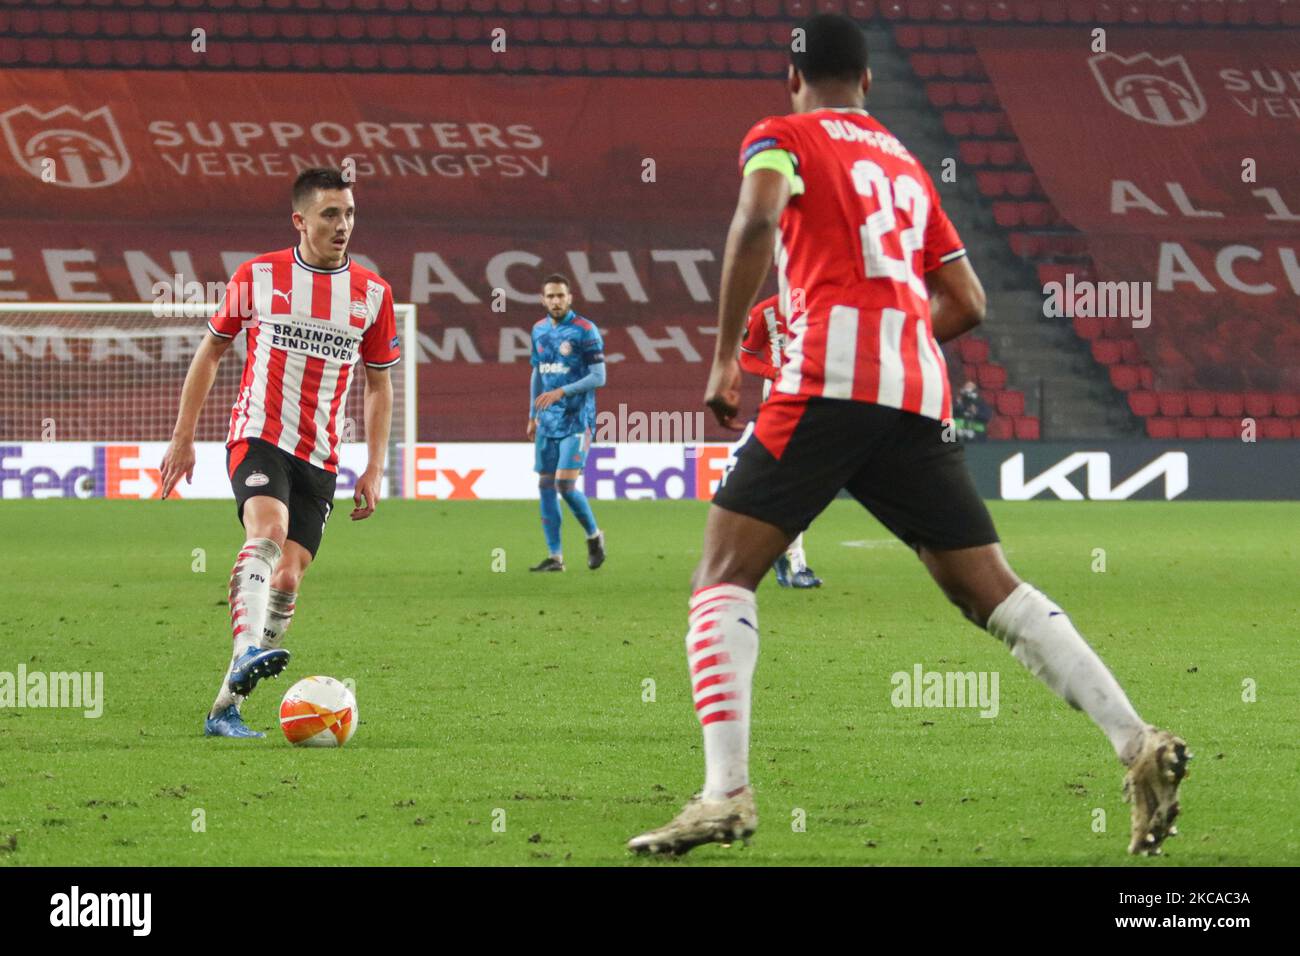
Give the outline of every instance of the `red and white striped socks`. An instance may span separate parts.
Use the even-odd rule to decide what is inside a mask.
[[[232,664],[248,647],[260,645],[267,620],[271,577],[281,555],[281,549],[272,539],[256,538],[246,541],[239,553],[230,577],[229,600],[233,641]],[[211,713],[218,714],[231,704],[239,704],[242,699],[228,689],[229,667]]]
[[[695,709],[703,730],[706,765],[706,778],[703,795],[706,800],[724,799],[748,785],[748,749],[753,675],[758,654],[758,620],[754,592],[736,585],[719,584],[696,591],[690,600],[689,629],[686,642]]]

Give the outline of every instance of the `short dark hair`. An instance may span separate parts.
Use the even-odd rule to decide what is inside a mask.
[[[570,283],[566,276],[558,273],[552,273],[543,279],[543,290],[547,284],[563,284],[567,289],[571,288]]]
[[[345,180],[342,171],[336,168],[318,167],[303,170],[295,180],[292,193],[292,205],[296,210],[309,201],[316,190],[334,190],[351,188],[351,184]]]
[[[805,19],[799,27],[803,32],[802,50],[796,49],[799,44],[791,43],[791,63],[806,81],[813,83],[825,80],[853,82],[860,78],[868,67],[868,52],[865,34],[854,20],[841,14],[821,13]]]

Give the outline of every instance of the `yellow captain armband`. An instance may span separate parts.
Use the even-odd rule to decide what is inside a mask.
[[[794,157],[787,150],[776,148],[764,150],[753,156],[744,166],[742,175],[747,176],[758,169],[772,169],[782,174],[789,181],[792,196],[804,193],[804,182],[797,172]]]

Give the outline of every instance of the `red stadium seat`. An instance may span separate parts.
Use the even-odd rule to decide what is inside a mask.
[[[666,46],[676,46],[682,43],[683,37],[683,27],[679,22],[670,20],[660,20],[655,25],[655,39],[657,43]]]
[[[1159,409],[1156,394],[1145,390],[1135,390],[1128,393],[1128,405],[1132,412],[1139,417],[1150,418],[1156,415]]]
[[[1187,397],[1185,393],[1177,391],[1158,392],[1158,399],[1161,415],[1172,418],[1184,417],[1187,411]]]
[[[1214,393],[1202,391],[1194,391],[1187,394],[1187,402],[1188,414],[1195,418],[1207,418],[1216,415],[1216,397]]]
[[[696,47],[704,47],[710,45],[713,24],[707,21],[688,21],[683,26],[683,35],[685,44]]]
[[[736,47],[743,45],[740,38],[739,29],[736,24],[726,21],[716,21],[712,23],[711,40],[713,45],[725,48]]]
[[[1091,349],[1093,357],[1098,363],[1109,366],[1119,363],[1121,359],[1121,350],[1118,342],[1110,339],[1100,338],[1093,340]]]
[[[989,93],[992,88],[986,84],[963,82],[958,82],[951,85],[955,88],[955,98],[958,105],[967,109],[974,109],[984,105],[989,99]]]
[[[1121,341],[1121,349],[1122,361],[1131,364],[1136,365],[1140,364],[1145,360],[1139,342],[1134,339],[1130,338]]]
[[[1276,393],[1273,397],[1273,408],[1275,416],[1286,418],[1292,418],[1300,416],[1300,396],[1288,393]]]
[[[758,47],[765,46],[767,42],[767,29],[762,23],[755,21],[747,21],[738,25],[740,42],[749,47]]]
[[[1258,437],[1271,440],[1287,440],[1292,438],[1292,424],[1290,420],[1283,418],[1270,418],[1261,419],[1258,426]]]
[[[967,58],[960,54],[947,53],[938,55],[938,68],[940,75],[950,79],[959,79],[968,75],[967,64]]]
[[[354,68],[367,71],[372,71],[378,68],[380,60],[380,49],[374,44],[355,44],[350,47],[350,62]]]
[[[673,72],[682,75],[698,73],[700,69],[697,50],[689,49],[677,49],[670,52],[670,60]]]
[[[646,71],[652,74],[659,75],[667,73],[671,65],[667,51],[655,49],[650,49],[643,52],[643,65]]]
[[[971,135],[972,129],[972,113],[960,111],[947,111],[942,114],[943,126],[948,135],[959,140]]]
[[[988,163],[995,166],[1004,167],[1015,165],[1017,160],[1016,143],[998,141],[989,144],[988,157]]]
[[[932,82],[925,84],[925,92],[930,103],[937,109],[944,109],[953,105],[955,101],[955,84],[943,82]]]
[[[395,34],[396,26],[394,18],[390,16],[375,15],[364,19],[366,37],[376,41],[384,41],[391,40]]]
[[[404,44],[388,43],[380,46],[380,62],[383,69],[387,71],[402,71],[408,69],[412,66],[410,48]]]
[[[1035,259],[1043,254],[1043,242],[1042,237],[1026,233],[1016,232],[1009,235],[1008,244],[1014,254],[1027,259]]]
[[[1177,435],[1177,424],[1175,419],[1153,417],[1146,420],[1146,427],[1148,436],[1153,439],[1162,440],[1175,439]]]
[[[1266,393],[1258,392],[1248,392],[1243,396],[1244,404],[1244,409],[1246,416],[1257,419],[1268,416],[1272,413],[1273,407],[1272,397]]]
[[[1240,437],[1240,421],[1228,418],[1210,418],[1205,421],[1206,437],[1210,439],[1234,439]]]
[[[1004,174],[998,171],[977,171],[975,175],[977,189],[983,195],[989,198],[996,198],[1002,196],[1006,190],[1004,178]],[[1042,268],[1040,266],[1040,277]]]
[[[921,28],[921,44],[925,49],[940,50],[950,49],[949,31],[948,27],[940,25],[928,25]],[[898,30],[905,29],[900,26]]]
[[[1242,394],[1233,392],[1214,393],[1215,403],[1215,411],[1217,415],[1229,418],[1239,419],[1244,413],[1244,404]]]
[[[1017,440],[1039,440],[1040,434],[1040,423],[1038,417],[1015,417],[1014,422],[1014,435]]]
[[[1002,114],[998,112],[978,112],[971,114],[971,127],[974,135],[983,138],[991,138],[997,136],[1002,126]]]
[[[926,79],[939,75],[939,57],[933,54],[920,53],[910,56],[910,65],[913,71],[919,78]]]
[[[315,44],[291,44],[291,61],[294,68],[300,70],[314,70],[320,67],[321,63],[320,47]]]
[[[1177,438],[1185,440],[1197,440],[1206,438],[1206,426],[1204,420],[1192,418],[1180,418],[1176,420]]]
[[[996,407],[999,414],[1015,417],[1024,416],[1025,404],[1025,398],[1024,393],[1016,390],[1009,390],[1000,393],[997,397]]]
[[[759,71],[762,75],[772,77],[785,75],[788,59],[784,53],[777,51],[761,51],[758,55],[758,65]]]
[[[748,50],[731,50],[726,53],[727,63],[727,70],[729,74],[737,76],[751,76],[758,73],[757,58],[753,52]]]
[[[641,73],[643,68],[642,59],[642,53],[639,49],[625,47],[613,51],[613,66],[615,71],[622,74]]]
[[[992,204],[993,217],[997,225],[1005,229],[1010,229],[1021,225],[1021,203],[1000,201]]]
[[[977,383],[981,389],[1001,389],[1005,387],[1007,379],[1006,369],[996,364],[983,364],[978,366],[977,377]]]
[[[988,165],[988,143],[976,141],[965,141],[958,144],[959,157],[964,165],[975,167]]]
[[[510,28],[509,39],[522,44],[528,44],[535,43],[541,35],[541,21],[535,18],[526,17],[515,18]]]
[[[58,65],[64,67],[73,67],[81,65],[83,56],[81,41],[74,39],[57,39],[53,45],[54,62]]]
[[[1032,173],[1019,171],[1009,171],[1004,174],[1007,192],[1013,197],[1022,198],[1032,195],[1036,192],[1034,177]]]
[[[1118,390],[1128,392],[1138,387],[1140,380],[1138,371],[1135,366],[1124,364],[1111,365],[1109,371],[1111,383]]]
[[[958,350],[963,362],[978,365],[987,361],[989,354],[989,346],[986,340],[969,336],[963,336],[958,341]]]
[[[526,68],[532,71],[545,73],[551,71],[555,68],[556,60],[554,48],[547,46],[531,46],[526,48]]]
[[[351,60],[348,46],[340,44],[324,44],[320,46],[321,54],[321,64],[327,69],[333,71],[340,71],[346,69],[350,64]]]
[[[1100,338],[1102,331],[1102,320],[1094,316],[1075,316],[1072,321],[1072,325],[1075,332],[1080,338],[1089,341]]]
[[[1008,440],[1012,438],[1014,433],[1012,420],[1002,416],[995,415],[988,423],[986,432],[989,439],[996,440]]]
[[[604,47],[585,47],[582,52],[585,71],[595,74],[603,74],[611,72],[613,68],[612,50]]]
[[[908,25],[900,25],[894,29],[894,39],[899,47],[909,51],[923,48],[924,33],[920,27]]]
[[[728,71],[728,64],[726,52],[721,50],[701,50],[698,55],[701,71],[706,75],[715,77],[725,75]]]

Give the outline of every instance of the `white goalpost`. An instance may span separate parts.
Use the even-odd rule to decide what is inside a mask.
[[[150,303],[0,303],[0,442],[87,442],[166,441],[171,437],[184,377],[216,305],[157,305]],[[394,403],[386,471],[391,493],[414,498],[414,453],[417,402],[416,309],[413,304],[395,304],[395,316],[403,360],[393,374]],[[243,370],[246,337],[238,334],[222,363],[197,425],[196,441],[224,441]],[[363,406],[364,374],[355,374],[349,387],[345,417],[339,424],[341,441],[365,442]]]

